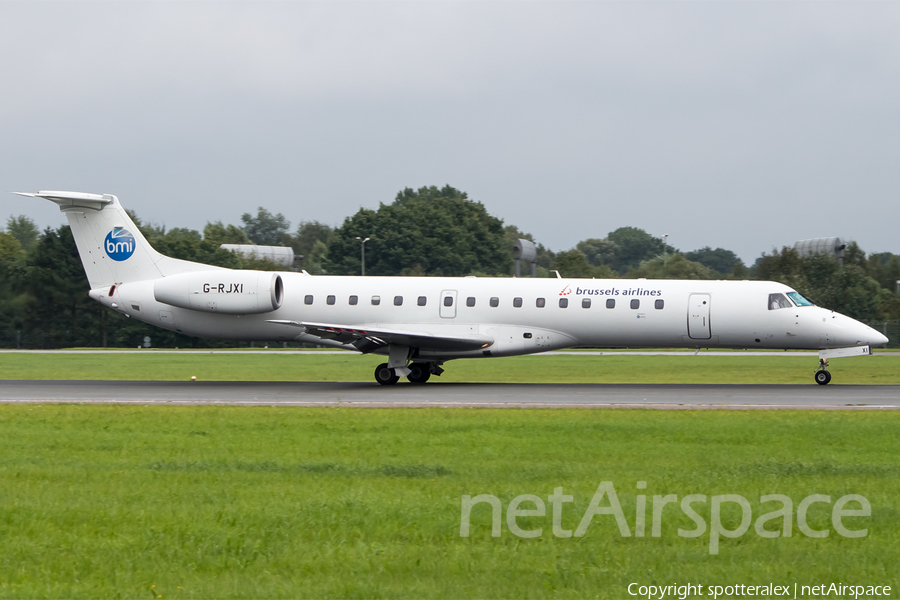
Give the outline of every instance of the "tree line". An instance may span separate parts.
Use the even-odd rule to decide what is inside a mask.
[[[887,252],[868,255],[854,242],[848,243],[842,265],[831,255],[802,256],[789,247],[763,254],[748,268],[731,250],[706,247],[684,253],[637,227],[621,227],[603,237],[582,240],[569,250],[554,252],[534,240],[533,236],[488,213],[484,206],[451,186],[401,190],[390,204],[381,203],[377,209],[361,209],[335,228],[316,221],[303,221],[293,231],[287,218],[259,206],[255,214],[243,213],[240,225],[209,222],[202,231],[147,223],[130,213],[139,229],[158,252],[174,257],[228,268],[274,270],[280,268],[266,261],[249,259],[221,248],[220,244],[251,244],[289,246],[302,257],[301,268],[312,274],[356,275],[361,269],[360,240],[366,238],[366,274],[377,276],[511,276],[513,272],[512,246],[520,237],[537,243],[537,277],[554,277],[557,270],[563,277],[707,279],[766,279],[788,284],[821,305],[865,321],[891,321],[900,319],[900,297],[895,283],[900,279],[900,256]],[[195,339],[135,322],[88,299],[88,284],[68,225],[40,232],[26,216],[10,216],[0,236],[0,347],[55,348],[59,347],[138,346],[149,336],[154,347],[233,346],[237,343]]]

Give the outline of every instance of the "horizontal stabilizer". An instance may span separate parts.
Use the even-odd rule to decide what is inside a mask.
[[[23,196],[44,198],[58,204],[61,209],[70,208],[84,208],[96,210],[100,210],[105,206],[114,202],[116,198],[111,195],[103,195],[77,192],[59,191],[40,191],[36,193],[16,192],[13,193]]]

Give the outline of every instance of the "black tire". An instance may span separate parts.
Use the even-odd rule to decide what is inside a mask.
[[[430,366],[426,363],[414,363],[410,365],[410,373],[407,377],[411,383],[420,384],[427,382],[431,375]]]
[[[814,377],[816,382],[820,385],[826,385],[830,382],[832,377],[830,372],[822,370],[816,372]]]
[[[381,363],[375,370],[375,378],[378,383],[382,385],[395,385],[399,379],[399,376],[395,374],[394,369],[389,368],[387,363]]]

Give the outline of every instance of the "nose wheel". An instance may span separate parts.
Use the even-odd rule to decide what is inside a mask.
[[[831,373],[827,369],[827,359],[820,359],[819,367],[816,371],[814,375],[815,382],[820,385],[826,385],[830,382],[832,378]]]

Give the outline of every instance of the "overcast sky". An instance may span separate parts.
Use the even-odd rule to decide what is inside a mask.
[[[316,220],[337,226],[361,207],[377,208],[405,187],[451,184],[552,249],[563,250],[623,226],[638,226],[686,251],[705,246],[729,248],[750,264],[763,252],[809,237],[837,236],[857,240],[866,252],[900,251],[900,4],[891,2],[801,3],[751,2],[326,2],[0,2],[0,191],[70,190],[114,194],[144,220],[201,230],[208,220],[240,224],[240,215],[261,205],[291,221]],[[3,194],[0,215],[26,214],[42,227],[65,222],[53,203]]]

